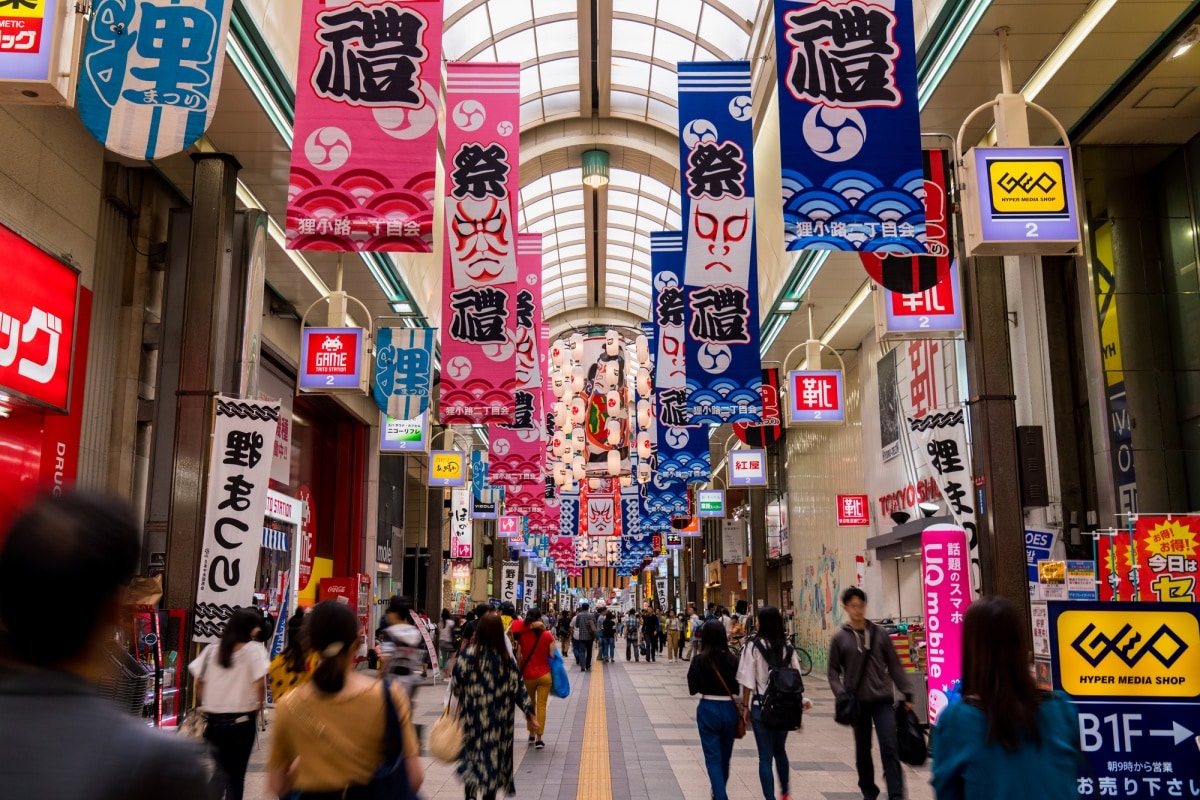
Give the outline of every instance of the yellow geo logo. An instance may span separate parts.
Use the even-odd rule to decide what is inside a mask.
[[[1138,611],[1080,611],[1063,611],[1057,622],[1058,646],[1062,688],[1072,695],[1117,696],[1192,697],[1200,695],[1200,625],[1195,615],[1186,612]]]
[[[1065,185],[1063,160],[1058,158],[1020,160],[1000,159],[987,159],[989,192],[993,214],[998,217],[1044,218],[1049,217],[1062,217],[1068,213]]]

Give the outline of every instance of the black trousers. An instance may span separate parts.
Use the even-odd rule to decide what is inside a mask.
[[[881,756],[888,793],[888,800],[903,800],[905,792],[900,762],[898,756],[896,718],[893,704],[889,699],[869,702],[859,702],[859,715],[853,725],[859,788],[866,800],[876,800],[880,792],[875,780],[872,752],[871,732],[873,725],[879,741]]]
[[[640,655],[637,635],[631,636],[626,635],[626,661],[631,660],[631,653],[632,655],[632,660],[640,661]]]
[[[257,711],[239,714],[209,714],[205,738],[215,748],[217,763],[227,778],[224,800],[243,800],[245,776],[256,733]],[[247,717],[244,721],[235,721]]]

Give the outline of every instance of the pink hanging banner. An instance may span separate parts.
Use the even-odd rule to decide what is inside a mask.
[[[432,252],[438,129],[438,115],[443,19],[443,0],[357,0],[339,3],[332,0],[304,0],[301,14],[298,74],[286,225],[287,248],[301,250]]]
[[[941,524],[926,528],[922,533],[921,543],[928,680],[928,712],[930,725],[935,724],[938,716],[950,698],[961,696],[962,660],[962,632],[964,615],[971,601],[970,574],[970,554],[965,530],[957,526]]]
[[[541,315],[542,234],[518,234],[518,279],[515,293],[516,342],[515,350],[517,386],[514,393],[514,412],[512,425],[497,424],[489,426],[489,481],[494,485],[515,488],[524,484],[540,484],[544,476],[542,370],[538,344],[538,331]],[[526,511],[512,511],[512,496],[505,502],[511,513],[530,513]],[[541,498],[541,485],[533,487],[534,495]]]
[[[445,224],[442,311],[440,423],[445,424],[514,423],[516,417],[518,292],[516,217],[518,187],[520,64],[450,62],[446,65]]]

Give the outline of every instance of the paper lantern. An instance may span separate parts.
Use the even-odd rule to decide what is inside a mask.
[[[610,450],[607,455],[607,462],[608,474],[611,476],[619,476],[621,472],[621,455],[619,451],[615,450]]]
[[[644,460],[650,458],[652,454],[652,447],[650,437],[641,434],[638,438],[637,450],[639,458]]]
[[[626,488],[632,485],[632,476],[627,474],[620,476],[620,483],[621,487]]]
[[[585,373],[584,369],[581,365],[577,365],[572,368],[570,385],[573,393],[577,394],[583,392],[585,383]]]
[[[611,358],[617,357],[619,353],[621,344],[621,338],[617,331],[609,329],[605,335],[605,352]]]
[[[648,341],[646,335],[638,335],[635,340],[635,352],[636,360],[641,364],[648,364],[649,360],[649,356]]]
[[[651,478],[651,469],[649,463],[640,463],[638,466],[637,476],[639,484],[645,484],[649,482]]]
[[[620,393],[616,390],[607,392],[605,400],[607,412],[611,416],[616,415],[621,411],[622,405]]]
[[[642,368],[638,370],[636,381],[636,387],[638,395],[642,398],[649,398],[652,392],[651,377],[648,369]]]
[[[601,487],[601,482],[600,478],[594,477],[588,479],[588,484],[589,488],[593,491],[598,491]]]
[[[551,345],[550,354],[550,358],[555,367],[562,367],[565,361],[567,353],[567,345],[562,339],[558,339]]]
[[[621,424],[619,420],[609,419],[606,425],[606,429],[607,443],[611,446],[615,447],[620,443],[621,437]]]
[[[572,462],[571,474],[574,479],[581,480],[586,476],[586,465],[584,459],[580,456],[576,456]]]

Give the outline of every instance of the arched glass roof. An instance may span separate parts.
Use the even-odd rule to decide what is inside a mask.
[[[680,226],[680,198],[678,192],[655,179],[622,169],[612,169],[607,190],[607,216],[603,238],[605,265],[604,273],[605,293],[604,305],[648,317],[650,307],[650,232],[660,230],[678,230]],[[561,171],[539,178],[521,190],[520,230],[543,234],[543,314],[548,318],[567,309],[590,305],[585,202],[591,202],[592,190],[583,186],[581,170],[576,168]]]
[[[592,77],[592,52],[579,52],[589,38],[592,0],[445,0],[444,53],[449,60],[514,61],[522,63],[522,131],[557,119],[604,117],[631,119],[673,132],[677,129],[675,64],[680,61],[747,58],[754,21],[769,10],[769,0],[613,0],[611,18],[596,20],[597,52],[597,71]],[[599,231],[604,257],[602,305],[648,316],[650,307],[649,238],[651,231],[680,228],[678,190],[645,175],[613,168],[607,193],[608,211]],[[584,187],[578,167],[541,176],[522,189],[521,230],[544,234],[544,314],[549,317],[570,307],[591,306],[585,204],[591,202],[591,190]],[[583,91],[591,86],[606,87],[601,94]]]

